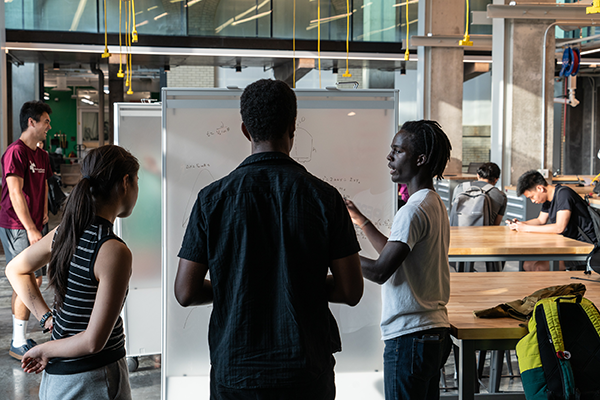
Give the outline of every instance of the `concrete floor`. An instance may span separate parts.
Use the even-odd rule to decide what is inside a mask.
[[[12,290],[8,281],[4,274],[5,261],[4,254],[0,258],[0,384],[0,398],[7,400],[25,400],[36,399],[42,375],[28,374],[23,372],[18,361],[8,355],[12,334],[12,318],[10,305]],[[133,399],[146,400],[160,399],[160,384],[161,378],[160,359],[156,357],[140,357],[138,370],[130,374],[130,381]],[[50,339],[50,334],[43,334],[39,326],[31,317],[28,325],[29,337],[40,344]],[[48,290],[44,290],[48,284],[45,279],[42,288],[42,293],[47,303],[51,305],[52,293]]]
[[[27,374],[22,371],[20,363],[8,354],[12,337],[12,322],[11,303],[12,289],[4,273],[6,261],[0,245],[0,287],[0,399],[7,400],[23,400],[38,399],[38,392],[41,379],[41,375]],[[134,372],[130,373],[130,382],[133,400],[158,400],[161,396],[161,375],[160,356],[139,357],[139,368]],[[30,317],[28,327],[29,337],[38,343],[42,343],[50,339],[50,334],[43,334],[35,318]],[[51,306],[53,297],[51,290],[46,290],[47,284],[47,278],[45,277],[41,288],[42,294],[47,303]],[[59,224],[61,215],[50,215],[49,225],[51,230]]]

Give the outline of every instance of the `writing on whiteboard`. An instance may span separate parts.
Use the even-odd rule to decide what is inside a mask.
[[[227,126],[225,126],[223,122],[220,123],[222,124],[218,127],[210,131],[207,131],[206,133],[207,137],[210,137],[216,135],[222,135],[229,131],[231,129]]]
[[[186,170],[191,169],[197,169],[206,168],[210,167],[210,164],[206,163],[198,163],[194,164],[186,164],[185,167]]]
[[[379,231],[384,232],[389,232],[391,229],[392,224],[393,220],[385,218],[387,219],[383,219],[371,220],[371,222]],[[367,237],[362,229],[356,228],[355,231],[356,229],[357,238],[362,241],[368,241]]]
[[[189,193],[186,205],[184,210],[184,214],[182,222],[182,226],[185,230],[187,226],[191,212],[199,191],[203,188],[216,180],[211,172],[207,167],[211,165],[207,163],[186,163],[183,176],[183,182],[194,182],[193,185],[185,185],[189,189]]]
[[[295,134],[294,141],[294,145],[290,153],[290,157],[296,161],[300,163],[306,163],[311,161],[313,152],[317,151],[313,148],[313,138],[311,134],[306,130],[302,128],[297,128]]]
[[[361,182],[359,178],[348,176],[322,176],[321,178],[324,182],[328,183],[336,188],[342,196],[345,199],[349,198],[350,193],[356,193],[356,186],[361,185]]]

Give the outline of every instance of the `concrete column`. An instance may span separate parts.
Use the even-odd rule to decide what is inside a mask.
[[[452,159],[446,170],[449,173],[459,173],[462,168],[462,112],[464,68],[463,64],[464,50],[460,48],[434,48],[420,46],[418,50],[418,61],[417,78],[418,90],[417,102],[419,118],[430,119],[438,121],[450,139],[452,146]],[[460,0],[425,0],[419,2],[419,35],[423,36],[432,35],[459,35],[464,34],[465,22],[465,2]]]
[[[553,132],[553,107],[552,98],[553,94],[554,36],[554,28],[550,28],[547,35],[547,43],[546,60],[543,60],[543,45],[545,31],[553,21],[541,20],[495,20],[494,24],[492,109],[495,113],[492,122],[492,162],[502,161],[501,167],[503,171],[503,184],[515,184],[521,174],[530,169],[540,169],[545,158],[543,169],[552,170]],[[543,106],[546,110],[545,136],[542,136],[543,129],[542,114]],[[542,85],[546,85],[546,101],[542,99]],[[543,68],[546,68],[546,80],[542,82]],[[554,0],[543,0],[539,2],[554,4]],[[499,0],[495,0],[494,4],[509,3]],[[545,147],[541,149],[545,139]]]
[[[506,112],[506,101],[510,91],[510,87],[505,84],[508,80],[510,68],[507,64],[508,59],[506,42],[507,44],[509,40],[508,35],[509,29],[507,29],[508,23],[505,19],[494,19],[492,30],[493,38],[492,61],[492,115],[490,161],[500,166],[502,172],[500,177],[499,186],[502,188],[511,182],[510,159],[510,146],[505,147],[505,143],[510,143],[510,130],[506,130],[506,122],[507,115],[512,115]],[[505,4],[506,0],[494,0],[492,4]]]
[[[7,133],[7,117],[8,113],[7,104],[7,76],[6,72],[7,68],[7,64],[6,55],[4,50],[5,44],[5,10],[4,1],[0,1],[0,6],[0,154],[3,154],[8,144]]]

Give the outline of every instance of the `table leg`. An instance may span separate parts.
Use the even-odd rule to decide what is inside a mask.
[[[490,360],[490,364],[489,393],[499,393],[501,375],[502,371],[504,355],[504,350],[493,350]]]
[[[550,271],[559,271],[559,262],[560,261],[552,260],[548,263],[550,263]]]
[[[475,356],[475,347],[473,342],[468,340],[459,340],[459,353],[458,378],[459,376],[458,389],[459,399],[464,400],[474,400],[475,385],[477,382],[477,374]]]

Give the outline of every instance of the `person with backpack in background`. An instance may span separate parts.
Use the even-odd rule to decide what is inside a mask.
[[[457,186],[454,191],[450,216],[451,226],[481,226],[500,225],[506,209],[507,203],[507,197],[505,193],[495,187],[500,175],[501,170],[497,164],[489,162],[481,165],[477,171],[477,181],[469,182],[465,182]],[[485,207],[484,203],[489,203]]]
[[[523,232],[546,233],[557,233],[569,238],[594,244],[597,242],[594,226],[585,201],[574,191],[566,186],[548,184],[542,175],[536,169],[525,172],[518,180],[517,187],[517,195],[523,194],[535,204],[542,204],[542,208],[537,218],[525,221],[519,221],[515,219],[505,221],[512,230]],[[549,261],[525,261],[522,268],[527,271],[549,271]],[[585,266],[580,262],[574,261],[560,261],[559,270],[572,269],[580,269]]]
[[[500,225],[506,210],[507,204],[507,197],[505,193],[497,188],[495,186],[499,179],[501,171],[498,165],[492,162],[481,164],[477,171],[477,181],[462,183],[455,188],[450,213],[450,222],[451,226],[483,226]],[[486,262],[486,271],[501,271],[503,268],[503,264],[498,262]],[[473,270],[473,263],[468,263],[469,267],[466,270]],[[457,270],[462,271],[461,262]]]
[[[494,186],[487,194],[490,198],[491,202],[491,212],[490,225],[500,225],[506,211],[507,205],[507,198],[506,194],[495,186],[498,181],[500,176],[501,170],[499,166],[492,162],[482,164],[478,169],[477,174],[478,180],[471,182],[471,185],[482,188],[488,184]]]
[[[2,177],[0,208],[0,240],[6,255],[7,264],[25,249],[41,239],[44,225],[48,223],[48,179],[53,175],[47,151],[38,147],[38,143],[46,139],[47,132],[51,129],[51,107],[41,101],[30,101],[23,104],[19,116],[22,133],[18,139],[8,146],[1,159]],[[11,303],[13,331],[9,355],[20,361],[26,352],[37,344],[33,339],[26,337],[30,311],[19,296],[13,291]],[[46,268],[35,271],[35,277],[38,287],[42,284],[42,278],[46,273]]]

